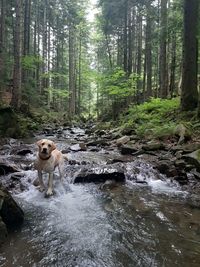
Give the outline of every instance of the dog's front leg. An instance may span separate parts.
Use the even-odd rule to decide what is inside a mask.
[[[60,179],[63,184],[64,178],[64,168],[63,164],[60,164],[58,167]]]
[[[53,195],[53,173],[54,172],[50,173],[49,174],[48,189],[46,193],[46,196],[49,196]]]
[[[42,192],[45,190],[45,186],[43,182],[42,176],[42,172],[40,171],[38,171],[39,185],[39,191]]]

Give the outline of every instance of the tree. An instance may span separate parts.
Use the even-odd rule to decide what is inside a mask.
[[[198,102],[197,79],[197,70],[198,50],[197,33],[198,17],[199,5],[199,1],[195,0],[184,0],[184,25],[183,48],[183,65],[182,82],[181,105],[182,110],[194,110],[197,106]]]
[[[161,15],[160,20],[161,18],[160,25],[161,30],[160,33],[160,95],[162,98],[166,98],[168,93],[167,78],[167,68],[166,55],[167,35],[167,4],[168,0],[161,0]]]
[[[21,34],[22,30],[21,28],[22,22],[21,24],[22,14],[22,0],[19,0],[15,2],[15,9],[16,15],[14,31],[14,60],[13,79],[13,84],[12,101],[11,103],[13,107],[17,110],[19,110],[21,105]]]

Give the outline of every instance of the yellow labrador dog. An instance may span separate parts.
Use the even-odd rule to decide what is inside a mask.
[[[46,139],[41,139],[43,140],[39,140],[36,144],[38,145],[39,149],[39,150],[36,161],[35,162],[35,168],[36,168],[38,172],[39,184],[39,189],[42,193],[45,189],[45,186],[43,182],[42,176],[42,172],[45,172],[49,174],[48,189],[46,193],[47,197],[53,195],[53,177],[55,168],[58,167],[60,177],[61,181],[63,181],[64,175],[64,159],[67,159],[66,155],[64,155],[57,149],[55,144],[53,141]]]

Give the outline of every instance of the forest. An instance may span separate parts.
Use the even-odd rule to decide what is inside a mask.
[[[200,0],[0,0],[0,267],[130,267],[195,267],[200,266],[200,87]]]
[[[53,113],[56,117],[65,114],[67,120],[92,118],[105,121],[118,120],[120,115],[127,111],[129,107],[143,103],[154,98],[165,99],[180,98],[180,111],[194,111],[198,106],[199,73],[198,62],[199,19],[198,15],[199,5],[198,1],[164,0],[121,0],[113,1],[101,0],[93,2],[80,0],[70,1],[57,0],[33,1],[29,0],[9,1],[2,0],[0,10],[0,80],[1,108],[10,107],[15,111],[25,116],[36,111],[40,113]],[[95,14],[92,21],[88,18],[88,11],[93,8]],[[197,117],[200,112],[197,109]]]

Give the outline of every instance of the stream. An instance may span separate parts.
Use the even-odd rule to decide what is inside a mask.
[[[111,150],[104,148],[96,152],[88,150],[68,153],[69,159],[75,162],[71,165],[65,161],[66,174],[64,184],[60,183],[57,172],[54,182],[55,194],[52,198],[45,198],[43,193],[40,193],[32,183],[37,176],[37,172],[32,168],[25,170],[22,178],[23,190],[13,190],[13,196],[22,208],[25,214],[25,221],[21,229],[11,233],[6,241],[0,249],[0,267],[8,267],[12,266],[21,267],[54,267],[119,267],[156,266],[160,267],[171,266],[191,267],[200,266],[200,210],[188,204],[188,192],[182,190],[177,184],[173,184],[155,170],[148,164],[137,159],[122,164],[125,170],[126,182],[118,183],[112,187],[104,187],[97,183],[72,183],[74,174],[83,166],[89,168],[93,166],[101,170],[102,166],[109,166],[108,160],[119,156],[117,150]],[[59,149],[64,150],[72,144],[87,140],[89,138],[82,129],[74,128],[72,132],[66,130],[59,134],[49,135],[48,138],[55,141]],[[30,140],[23,140],[23,144],[28,144],[35,153],[24,156],[13,155],[10,149],[0,153],[8,162],[29,166],[34,159],[36,150],[35,141],[47,136],[43,134],[39,134]],[[145,181],[145,183],[137,183],[131,178],[134,170],[138,180]],[[5,180],[9,178],[5,176]]]

